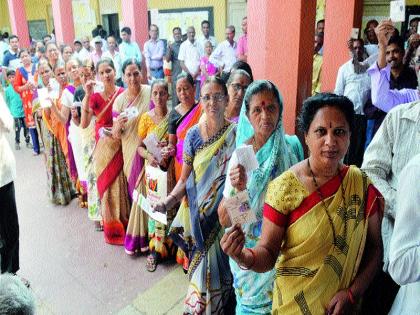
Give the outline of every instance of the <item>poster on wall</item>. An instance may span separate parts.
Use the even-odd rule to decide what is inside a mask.
[[[151,24],[156,24],[159,28],[159,38],[166,38],[172,40],[172,28],[179,26],[181,29],[183,34],[186,34],[187,28],[190,26],[194,26],[196,31],[196,38],[200,37],[201,31],[201,22],[204,20],[209,20],[211,25],[213,25],[213,7],[204,7],[200,8],[188,8],[169,10],[164,10],[150,9],[150,16]],[[211,31],[214,32],[213,28]]]

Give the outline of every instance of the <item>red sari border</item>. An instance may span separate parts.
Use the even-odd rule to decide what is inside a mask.
[[[97,181],[97,185],[99,194],[101,199],[102,199],[103,195],[108,188],[115,180],[121,171],[123,167],[123,158],[122,149],[120,148],[98,178]]]
[[[264,217],[275,224],[282,227],[289,226],[295,222],[321,201],[320,197],[316,191],[315,191],[305,198],[300,205],[287,216],[279,212],[268,204],[264,203],[263,213]],[[379,191],[371,184],[368,186],[365,217],[369,217],[373,215],[377,212],[383,212],[383,198]],[[349,167],[347,166],[340,171],[341,174],[334,177],[324,184],[320,189],[322,195],[325,199],[336,193],[341,184],[341,178],[345,177],[348,171]]]

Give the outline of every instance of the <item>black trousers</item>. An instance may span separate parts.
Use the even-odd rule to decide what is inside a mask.
[[[366,137],[366,133],[367,121],[365,116],[356,114],[355,119],[354,130],[350,138],[350,143],[348,151],[344,158],[344,163],[348,165],[355,165],[359,167],[362,165],[365,148]]]
[[[16,273],[19,269],[19,230],[18,217],[15,199],[15,194],[14,183],[12,182],[4,186],[0,187],[0,251],[1,273],[9,272],[10,273]]]
[[[22,127],[23,129],[24,136],[25,138],[25,142],[28,143],[30,141],[28,128],[26,126],[24,118],[14,118],[15,136],[15,143],[19,144],[20,142],[20,134]]]

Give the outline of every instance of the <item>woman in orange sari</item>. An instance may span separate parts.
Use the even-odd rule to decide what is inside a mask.
[[[168,130],[169,136],[169,140],[168,147],[162,151],[166,151],[168,156],[174,156],[175,177],[177,182],[181,175],[183,160],[183,144],[188,130],[193,126],[198,123],[202,113],[201,105],[195,100],[195,93],[194,80],[190,74],[181,73],[177,78],[176,91],[180,104],[173,109],[169,114]],[[176,261],[183,266],[184,270],[188,270],[188,259],[181,249],[178,249]]]
[[[27,49],[22,49],[19,54],[23,66],[17,69],[16,70],[16,76],[14,84],[14,89],[20,94],[22,101],[24,109],[25,115],[25,120],[26,126],[29,130],[32,140],[34,155],[38,155],[40,153],[40,149],[38,135],[32,110],[33,92],[36,87],[35,81],[34,79],[36,71],[35,64],[32,63],[30,54]]]
[[[65,155],[68,149],[66,139],[65,126],[56,114],[56,110],[49,108],[42,109],[42,119],[40,122],[40,128],[45,148],[45,157],[47,172],[48,195],[53,203],[63,205],[67,205],[72,199],[76,192],[70,178]],[[41,79],[41,87],[49,87],[49,80],[55,76],[48,62],[44,61],[39,63],[38,74]],[[37,91],[34,94],[34,107],[39,108],[40,104],[37,95]],[[60,107],[62,105],[58,104],[56,106]]]
[[[101,211],[103,222],[103,229],[106,242],[113,245],[124,245],[125,229],[128,222],[130,206],[127,184],[127,180],[123,171],[124,163],[121,140],[112,138],[112,127],[113,123],[112,114],[112,108],[115,100],[125,89],[115,86],[115,68],[111,59],[105,58],[98,62],[97,67],[97,72],[104,86],[103,91],[94,92],[95,81],[91,81],[86,84],[86,95],[83,100],[81,121],[80,126],[87,129],[93,116],[96,118],[95,129],[96,146],[93,155],[93,160],[96,176],[97,174],[97,185],[101,203]]]

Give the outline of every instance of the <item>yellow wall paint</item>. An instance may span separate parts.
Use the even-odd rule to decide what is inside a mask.
[[[48,33],[49,32],[51,32],[53,28],[52,16],[51,1],[52,0],[25,0],[25,6],[26,16],[28,21],[35,20],[46,20]]]
[[[162,0],[148,0],[148,6],[149,10],[152,9],[164,10],[169,9],[194,8],[205,7],[213,7],[214,25],[214,30],[215,36],[219,42],[225,39],[224,33],[227,22],[227,0],[178,0],[174,1]],[[196,28],[196,36],[199,37],[201,36],[201,30]]]
[[[11,32],[11,28],[9,16],[9,12],[8,7],[7,0],[0,0],[0,31],[3,32],[9,32],[9,35]]]

